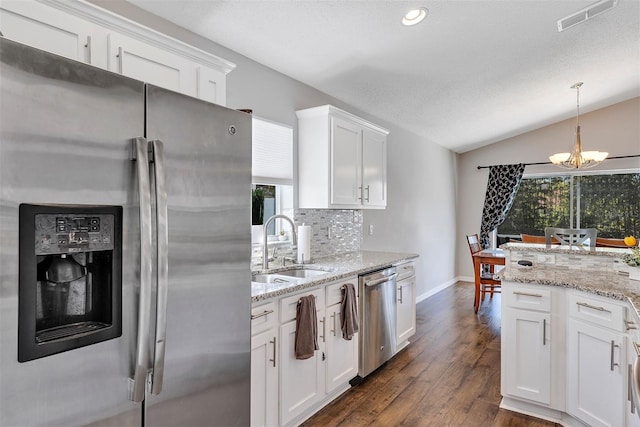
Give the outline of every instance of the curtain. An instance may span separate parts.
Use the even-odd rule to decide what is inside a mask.
[[[488,248],[490,245],[489,233],[503,223],[507,214],[512,206],[516,194],[521,181],[525,166],[524,164],[515,164],[511,165],[503,165],[491,166],[490,169],[482,217],[480,235],[480,242],[483,248]]]

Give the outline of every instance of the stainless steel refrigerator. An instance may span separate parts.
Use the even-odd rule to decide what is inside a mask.
[[[0,38],[0,425],[4,427],[49,425],[248,426],[250,421],[250,246],[251,116]]]

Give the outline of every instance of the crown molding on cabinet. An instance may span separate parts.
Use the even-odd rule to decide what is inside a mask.
[[[362,126],[372,129],[385,135],[389,135],[389,130],[366,120],[353,114],[328,104],[322,106],[314,107],[296,111],[296,114],[298,118],[312,117],[330,114],[336,116],[340,116],[347,120]]]
[[[158,48],[186,57],[191,60],[205,64],[227,74],[236,68],[236,64],[214,55],[140,24],[95,5],[82,0],[67,1],[63,0],[36,0],[42,3],[96,24],[143,41]]]

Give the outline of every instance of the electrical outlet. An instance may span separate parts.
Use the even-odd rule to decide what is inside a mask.
[[[369,224],[369,228],[368,233],[369,235],[373,235],[374,231],[374,227],[373,224]]]

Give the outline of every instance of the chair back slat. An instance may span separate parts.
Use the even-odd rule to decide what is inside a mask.
[[[546,245],[551,245],[554,238],[562,245],[596,247],[597,229],[593,228],[581,229],[572,229],[549,227],[545,227],[545,241]]]
[[[466,236],[471,254],[472,255],[482,250],[482,248],[480,244],[478,234],[473,234],[475,235],[468,235]]]
[[[619,248],[626,248],[629,246],[625,244],[624,239],[603,238],[597,237],[596,240],[596,246],[606,247]]]

